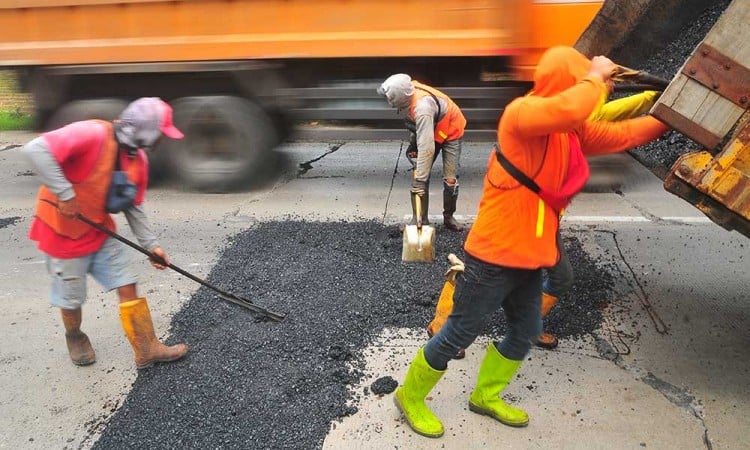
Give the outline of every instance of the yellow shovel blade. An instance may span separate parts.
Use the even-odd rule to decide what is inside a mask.
[[[434,262],[435,256],[434,248],[435,236],[435,229],[431,226],[424,225],[420,228],[415,225],[408,225],[404,228],[403,237],[402,261],[407,262],[425,262],[430,263]]]

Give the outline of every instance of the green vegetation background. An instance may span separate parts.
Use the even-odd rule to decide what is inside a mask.
[[[33,108],[32,101],[29,95],[20,92],[17,80],[14,72],[8,71],[0,71],[0,131],[25,130],[32,130],[34,125]]]

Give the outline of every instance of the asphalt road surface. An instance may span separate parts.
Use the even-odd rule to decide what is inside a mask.
[[[0,362],[0,448],[436,448],[508,448],[744,448],[750,420],[750,351],[749,240],[712,224],[690,205],[664,191],[659,180],[627,154],[592,159],[592,179],[564,217],[563,234],[576,264],[577,286],[550,317],[549,326],[564,337],[557,351],[533,349],[505,397],[528,411],[532,421],[526,429],[512,429],[468,411],[467,402],[486,343],[503,333],[500,315],[460,361],[454,361],[430,397],[430,405],[446,425],[446,435],[438,441],[416,436],[398,416],[389,393],[373,394],[375,380],[402,380],[411,357],[426,340],[425,330],[447,265],[442,258],[449,252],[461,253],[461,237],[439,227],[440,183],[433,183],[431,211],[437,224],[439,258],[434,265],[402,265],[398,227],[408,213],[408,164],[402,156],[395,171],[400,142],[288,144],[281,149],[284,163],[279,173],[258,191],[224,194],[187,193],[170,186],[151,187],[146,206],[158,237],[176,265],[290,316],[280,324],[258,321],[248,312],[223,302],[192,281],[171,271],[155,271],[133,251],[141,279],[139,291],[149,298],[157,331],[167,341],[187,340],[192,351],[184,361],[138,373],[120,327],[115,297],[90,281],[83,325],[97,351],[98,363],[81,369],[69,363],[59,313],[48,305],[49,283],[41,254],[26,237],[38,181],[15,145],[28,141],[32,134],[1,133],[0,160],[4,198],[0,206],[2,304]],[[489,146],[469,142],[463,151],[459,218],[470,223],[476,211]],[[119,217],[121,233],[133,237]],[[439,180],[439,162],[432,175]]]

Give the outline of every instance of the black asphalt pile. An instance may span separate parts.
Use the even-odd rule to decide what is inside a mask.
[[[636,68],[670,80],[678,72],[694,50],[705,37],[722,13],[732,0],[718,0],[697,19],[681,30],[665,48],[655,53],[641,65]],[[664,179],[675,162],[682,154],[701,149],[700,145],[678,132],[670,131],[663,138],[635,149],[630,152],[640,162],[660,178]]]
[[[591,258],[584,251],[579,240],[572,236],[563,236],[563,242],[574,270],[575,282],[570,291],[559,298],[557,303],[543,322],[545,331],[550,332],[561,338],[579,337],[587,335],[599,327],[602,321],[602,311],[607,305],[614,287],[614,279],[609,268],[602,263]],[[500,310],[493,317],[485,333],[494,338],[500,338],[505,332],[505,320]]]
[[[452,252],[463,258],[462,243],[465,236],[438,228],[435,264],[401,263],[402,236],[397,227],[373,222],[328,222],[287,221],[264,223],[235,237],[209,276],[208,281],[226,290],[248,298],[265,307],[289,314],[282,323],[260,320],[241,307],[221,301],[205,288],[199,289],[174,318],[171,342],[186,341],[192,348],[185,360],[140,372],[133,389],[94,447],[102,449],[138,448],[320,448],[332,421],[356,413],[355,403],[362,396],[388,392],[396,386],[387,373],[378,373],[379,381],[354,393],[349,386],[363,380],[363,351],[385,327],[425,328],[431,319],[448,264],[445,257]],[[586,256],[575,239],[569,241],[573,265],[579,271],[573,302],[564,302],[553,315],[549,327],[564,336],[589,333],[598,327],[599,314],[596,306],[607,299],[608,275]],[[497,316],[498,323],[488,327],[486,333],[502,334],[502,316]]]

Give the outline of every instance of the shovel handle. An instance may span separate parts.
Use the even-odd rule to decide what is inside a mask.
[[[638,82],[650,85],[657,87],[661,90],[666,89],[670,82],[671,81],[648,73],[647,72],[633,69],[622,66],[619,66],[613,78],[616,81],[634,80]]]
[[[416,224],[417,228],[421,233],[422,227],[422,219],[421,202],[421,198],[419,194],[414,194],[415,198],[415,208]]]

